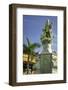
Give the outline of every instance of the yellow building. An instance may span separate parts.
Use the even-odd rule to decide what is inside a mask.
[[[36,63],[36,56],[31,57],[31,55],[29,55],[29,63],[33,63],[32,64]],[[28,63],[28,54],[23,54],[23,61]]]

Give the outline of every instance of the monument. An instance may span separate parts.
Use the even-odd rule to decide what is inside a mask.
[[[52,64],[53,66],[52,61],[52,50],[51,46],[52,38],[52,24],[49,20],[49,18],[45,24],[44,28],[42,32],[42,34],[40,38],[43,49],[40,55],[40,73],[52,73]]]

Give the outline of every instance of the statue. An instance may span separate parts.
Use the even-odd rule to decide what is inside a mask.
[[[43,30],[42,34],[40,39],[43,47],[43,51],[44,53],[51,52],[52,52],[51,48],[51,44],[52,34],[52,23],[50,23],[49,19],[48,19]]]
[[[43,30],[42,34],[40,38],[43,48],[40,58],[40,72],[43,73],[52,73],[52,51],[51,47],[52,33],[52,25],[49,20],[50,19],[48,19]]]
[[[43,32],[41,36],[41,38],[40,38],[42,43],[45,43],[46,40],[49,44],[51,41],[51,31],[52,25],[49,21],[49,19],[48,19],[43,30]]]

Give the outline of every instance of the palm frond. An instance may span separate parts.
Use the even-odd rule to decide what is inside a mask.
[[[41,45],[37,43],[33,43],[30,47],[31,48],[34,50],[35,48],[39,48],[40,46]]]
[[[25,44],[23,44],[23,52],[25,53],[29,53],[29,47]]]
[[[28,38],[26,38],[28,46],[30,46],[31,43]]]

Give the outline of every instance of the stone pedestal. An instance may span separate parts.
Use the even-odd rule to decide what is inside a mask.
[[[52,61],[52,53],[51,44],[46,42],[47,43],[43,44],[43,50],[40,56],[40,73],[52,73],[52,64],[53,66]]]
[[[43,52],[40,57],[40,73],[52,73],[52,54],[51,53],[47,53],[43,54]]]

